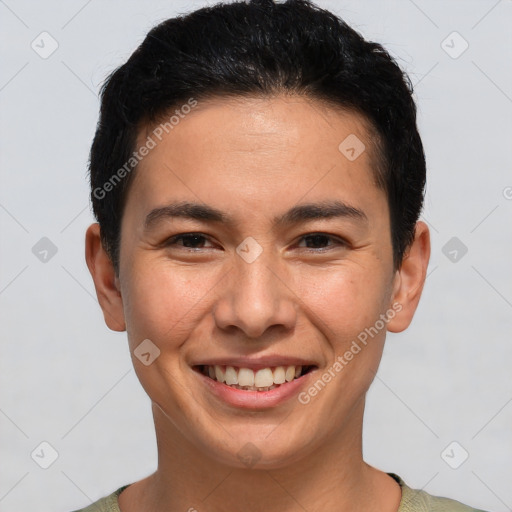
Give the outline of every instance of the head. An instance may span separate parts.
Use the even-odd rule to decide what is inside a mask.
[[[154,404],[157,429],[182,435],[193,448],[231,465],[240,464],[239,452],[249,440],[258,447],[258,464],[277,467],[314,452],[343,430],[356,432],[361,426],[364,397],[380,362],[386,331],[402,331],[410,324],[421,294],[430,252],[428,229],[418,220],[424,198],[425,162],[409,80],[381,45],[366,41],[340,19],[304,0],[290,0],[282,4],[262,0],[216,5],[164,22],[152,29],[127,62],[110,75],[102,90],[101,114],[90,155],[91,200],[98,224],[91,225],[86,235],[86,256],[108,327],[127,332],[134,365],[141,382]],[[208,382],[206,366],[274,367],[301,363],[308,369],[300,397],[247,409],[218,396]],[[142,362],[139,347],[150,355]]]

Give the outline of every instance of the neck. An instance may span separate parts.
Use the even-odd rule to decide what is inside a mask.
[[[364,402],[341,431],[335,433],[332,439],[299,460],[279,468],[259,469],[232,467],[207,456],[206,451],[193,444],[174,427],[157,406],[153,407],[158,446],[158,467],[155,473],[143,480],[129,486],[119,497],[121,512],[141,510],[176,512],[180,511],[215,512],[248,508],[253,512],[338,511],[352,511],[373,508],[386,512],[397,512],[401,494],[398,484],[390,477],[365,463],[362,458],[362,421]]]

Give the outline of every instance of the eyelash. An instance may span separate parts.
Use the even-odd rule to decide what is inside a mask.
[[[209,240],[208,236],[201,233],[191,232],[193,233],[185,233],[172,236],[163,243],[164,247],[177,246],[177,241],[189,238],[198,238],[206,240]],[[300,241],[317,236],[323,237],[334,242],[339,246],[348,247],[349,243],[335,236],[320,232],[315,232],[304,235],[300,238]],[[306,247],[300,248],[305,250],[308,252],[322,253],[327,251],[334,247],[332,244],[331,246],[319,248],[315,249],[315,248]],[[181,247],[191,252],[196,252],[202,248],[194,248],[182,246]],[[205,249],[210,249],[209,247]]]

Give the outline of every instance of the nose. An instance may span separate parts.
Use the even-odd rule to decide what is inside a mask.
[[[262,252],[256,260],[249,263],[237,254],[234,255],[234,269],[226,275],[227,281],[223,284],[224,288],[214,307],[214,318],[217,326],[221,329],[227,331],[242,331],[247,338],[260,338],[268,331],[281,330],[285,332],[293,330],[296,323],[298,299],[294,293],[286,271],[277,261],[278,256],[269,254],[270,250]]]

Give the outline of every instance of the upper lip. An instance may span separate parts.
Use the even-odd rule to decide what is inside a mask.
[[[281,355],[271,355],[273,356],[257,357],[229,357],[205,359],[192,364],[192,366],[198,366],[202,365],[211,366],[230,366],[240,368],[246,368],[254,370],[257,370],[265,368],[281,366],[318,366],[313,361],[300,358]]]

